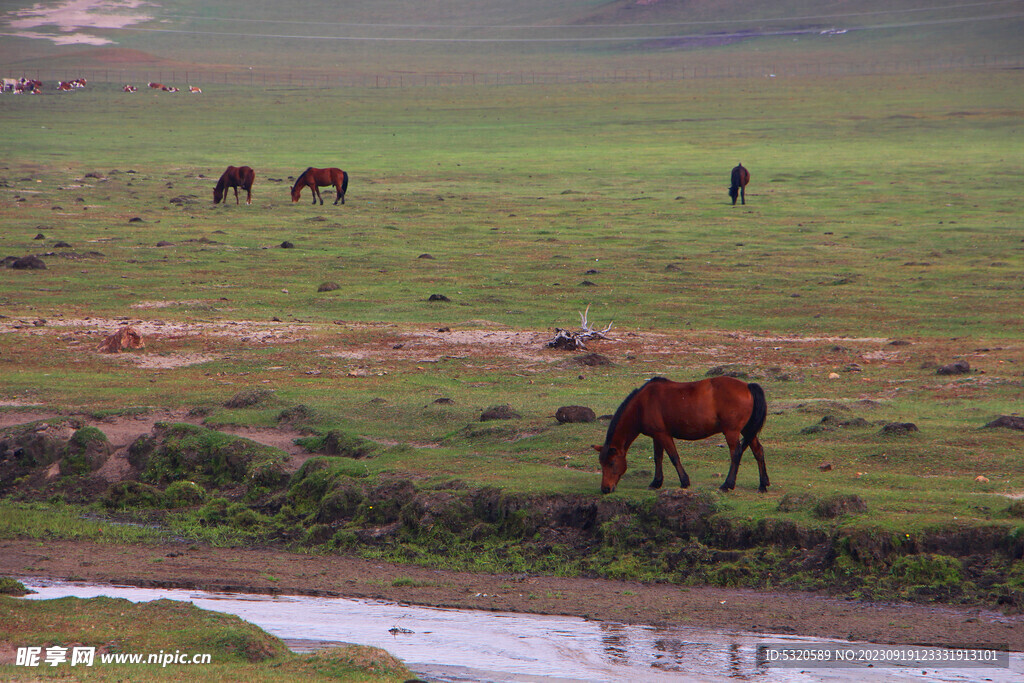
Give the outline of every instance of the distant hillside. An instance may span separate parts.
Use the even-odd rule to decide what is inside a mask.
[[[103,66],[118,63],[140,66],[173,64],[194,67],[317,70],[328,72],[393,73],[515,70],[666,69],[698,63],[741,64],[855,64],[869,60],[947,60],[972,56],[1021,57],[1024,31],[1024,0],[955,3],[948,0],[839,0],[827,4],[798,0],[614,0],[605,3],[583,0],[392,0],[369,2],[307,0],[296,4],[265,0],[192,2],[169,0],[108,9],[98,0],[84,21],[61,7],[69,3],[6,2],[0,20],[0,64]]]

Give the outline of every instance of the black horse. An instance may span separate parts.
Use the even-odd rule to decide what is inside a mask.
[[[732,199],[732,204],[735,205],[738,197],[741,199],[741,203],[745,206],[745,188],[751,178],[749,172],[741,163],[731,170],[731,185],[729,191],[729,195]]]

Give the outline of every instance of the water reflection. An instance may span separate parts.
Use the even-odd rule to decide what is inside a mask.
[[[913,679],[954,682],[984,679],[996,682],[1024,680],[1024,656],[1013,654],[1010,669],[959,670],[912,667],[901,669],[837,669],[806,671],[768,666],[762,645],[766,643],[810,643],[810,639],[679,627],[670,629],[592,621],[569,617],[428,608],[377,601],[295,596],[261,596],[24,580],[36,593],[30,599],[107,596],[140,602],[161,598],[193,602],[199,607],[236,615],[287,641],[293,650],[310,650],[339,643],[356,643],[384,648],[404,661],[415,673],[430,681],[652,681],[756,681],[760,683],[788,683],[792,681],[885,681]]]
[[[628,649],[626,645],[628,637],[625,633],[625,627],[621,624],[607,622],[603,622],[598,625],[601,633],[601,640],[604,651],[612,662],[627,665],[629,664]]]

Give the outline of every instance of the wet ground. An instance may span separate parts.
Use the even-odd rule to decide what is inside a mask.
[[[26,583],[37,592],[30,599],[108,596],[140,602],[163,598],[192,602],[201,608],[234,614],[285,640],[294,651],[308,651],[343,643],[357,643],[383,648],[404,661],[419,677],[436,682],[486,681],[522,683],[528,681],[721,681],[738,679],[775,683],[809,680],[852,681],[894,681],[915,679],[951,682],[985,680],[998,682],[1019,680],[1024,674],[1024,654],[997,655],[984,666],[969,667],[956,662],[939,664],[928,659],[953,658],[956,651],[888,646],[873,649],[866,644],[816,640],[794,636],[748,633],[736,630],[625,624],[560,616],[546,616],[487,611],[431,608],[386,601],[280,595],[267,596],[172,589],[153,589],[37,580]],[[817,652],[832,648],[855,656],[827,666],[787,666],[769,653],[786,648]]]
[[[794,592],[694,588],[623,581],[522,575],[484,575],[387,564],[346,557],[299,554],[270,549],[229,549],[200,547],[184,544],[117,546],[89,542],[18,540],[0,540],[0,576],[51,578],[156,588],[204,589],[208,591],[380,599],[426,606],[582,617],[597,621],[658,626],[691,627],[896,644],[962,645],[1007,644],[1012,651],[1024,652],[1024,617],[983,610],[894,603],[873,603]]]

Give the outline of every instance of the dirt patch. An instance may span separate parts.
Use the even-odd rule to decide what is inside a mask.
[[[275,594],[297,594],[390,600],[431,606],[570,615],[599,620],[660,625],[680,625],[885,643],[950,645],[1008,643],[1012,651],[1024,651],[1024,617],[1007,617],[995,612],[975,609],[933,608],[910,604],[869,603],[791,592],[696,588],[622,581],[519,575],[485,575],[394,565],[340,556],[313,556],[273,550],[205,548],[180,544],[121,547],[88,542],[50,541],[43,548],[34,540],[0,540],[0,575],[22,578],[35,577],[103,582],[146,587],[182,588]]]
[[[145,369],[170,369],[206,363],[217,360],[218,356],[208,354],[194,353],[179,354],[171,353],[167,354],[129,354],[121,356],[124,360]]]
[[[16,332],[35,335],[51,335],[56,329],[73,338],[105,337],[118,328],[129,324],[145,339],[172,339],[194,337],[208,337],[231,338],[246,342],[265,343],[269,342],[280,343],[305,339],[312,326],[297,323],[242,321],[202,322],[191,323],[165,321],[157,319],[146,320],[123,318],[52,318],[37,324],[20,320],[0,320],[0,333]]]
[[[470,320],[445,328],[408,328],[393,324],[338,321],[331,325],[302,322],[264,321],[202,321],[190,322],[122,317],[110,318],[55,318],[44,320],[0,318],[0,334],[59,335],[63,342],[94,345],[120,327],[130,325],[141,334],[151,352],[129,354],[142,367],[161,369],[181,367],[215,360],[215,355],[176,352],[172,345],[178,340],[221,339],[256,345],[321,340],[321,357],[346,359],[360,365],[372,363],[433,363],[448,359],[480,359],[515,363],[525,373],[572,358],[572,353],[547,347],[553,333],[549,330],[511,330],[486,320]],[[587,351],[608,357],[613,362],[641,357],[654,363],[687,355],[707,358],[710,364],[748,362],[754,344],[763,366],[770,367],[791,362],[790,349],[833,343],[867,346],[862,355],[863,362],[884,364],[901,360],[895,351],[878,352],[869,347],[888,341],[880,338],[764,336],[710,330],[697,333],[662,334],[651,332],[622,331],[588,342]],[[192,301],[142,301],[133,306],[142,310],[155,310],[196,303]],[[359,340],[338,344],[338,326]],[[370,372],[356,370],[356,377]],[[777,368],[784,375],[787,368]]]

